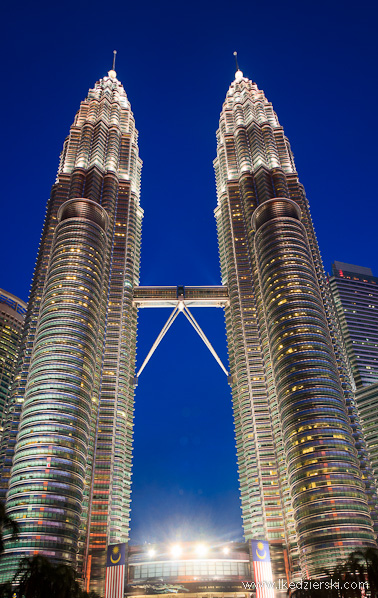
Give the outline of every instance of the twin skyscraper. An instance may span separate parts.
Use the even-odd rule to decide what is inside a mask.
[[[229,290],[225,308],[243,520],[245,538],[269,541],[274,575],[296,580],[321,574],[359,547],[374,547],[378,522],[376,490],[354,400],[353,384],[326,280],[303,186],[299,182],[290,146],[272,106],[258,86],[237,70],[223,104],[217,136],[216,179],[218,201],[216,214],[223,285]],[[18,540],[9,540],[0,564],[3,579],[11,578],[20,557],[37,553],[75,566],[97,591],[104,586],[106,545],[129,541],[135,360],[138,305],[133,294],[139,282],[142,211],[140,204],[141,162],[138,151],[138,135],[126,92],[113,69],[91,89],[79,109],[63,147],[58,172],[48,205],[26,317],[19,364],[1,446],[1,479],[8,512],[21,526]]]

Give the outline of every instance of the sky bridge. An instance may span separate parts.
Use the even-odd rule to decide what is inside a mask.
[[[179,301],[183,301],[187,307],[225,307],[229,302],[228,290],[226,286],[188,286],[180,285],[178,286],[139,286],[134,288],[133,302],[138,308],[165,307],[175,307]]]
[[[220,307],[224,308],[229,302],[228,290],[226,286],[189,286],[180,285],[176,286],[139,286],[134,288],[133,301],[134,305],[139,308],[172,308],[172,312],[159,334],[134,379],[134,384],[137,385],[139,377],[153,354],[163,338],[179,314],[182,313],[187,319],[208,348],[219,365],[230,381],[230,377],[228,372],[208,339],[189,309],[193,307]]]

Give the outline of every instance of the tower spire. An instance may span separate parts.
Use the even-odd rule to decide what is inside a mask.
[[[115,49],[113,52],[113,61],[112,68],[109,72],[108,70],[108,76],[113,79],[115,79],[117,75],[116,71],[115,70],[115,64],[117,51]]]
[[[236,71],[240,70],[239,67],[237,57],[237,52],[236,50],[233,54],[235,58],[236,67]]]
[[[236,67],[235,78],[238,82],[242,77],[243,79],[243,73],[240,69],[238,63],[237,57],[237,53],[236,50],[233,54],[235,58]]]

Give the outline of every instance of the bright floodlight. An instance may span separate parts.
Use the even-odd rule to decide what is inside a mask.
[[[224,547],[223,549],[223,553],[225,554],[229,554],[229,550],[230,551],[228,547]]]
[[[180,545],[176,544],[171,547],[171,553],[172,557],[176,558],[180,557],[182,553],[182,549]]]
[[[208,547],[202,544],[198,544],[200,545],[197,545],[195,551],[198,556],[202,557],[206,556],[206,555],[208,551]]]
[[[148,550],[148,556],[151,558],[155,556],[155,550],[151,548],[151,549]]]

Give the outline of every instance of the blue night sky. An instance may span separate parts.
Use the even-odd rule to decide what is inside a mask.
[[[98,1],[28,2],[22,1],[3,8],[2,52],[2,168],[1,287],[27,300],[47,199],[55,177],[61,147],[81,101],[91,86],[111,68],[113,48],[118,50],[116,69],[129,97],[140,135],[140,154],[143,162],[141,203],[145,211],[142,240],[141,285],[220,284],[215,222],[213,215],[216,199],[212,162],[216,153],[215,135],[222,103],[235,71],[232,53],[237,49],[241,69],[263,89],[276,110],[293,149],[300,178],[306,189],[326,270],[334,259],[370,267],[378,275],[377,240],[377,158],[378,120],[376,111],[377,85],[377,4],[371,0],[270,1],[240,0],[234,4],[225,1],[157,2]],[[141,376],[136,395],[132,525],[132,542],[159,541],[213,537],[236,540],[242,535],[230,393],[225,376],[186,320],[180,315]],[[138,364],[142,362],[169,314],[168,310],[142,310],[139,317]],[[193,312],[224,362],[227,358],[223,311],[207,309]]]

